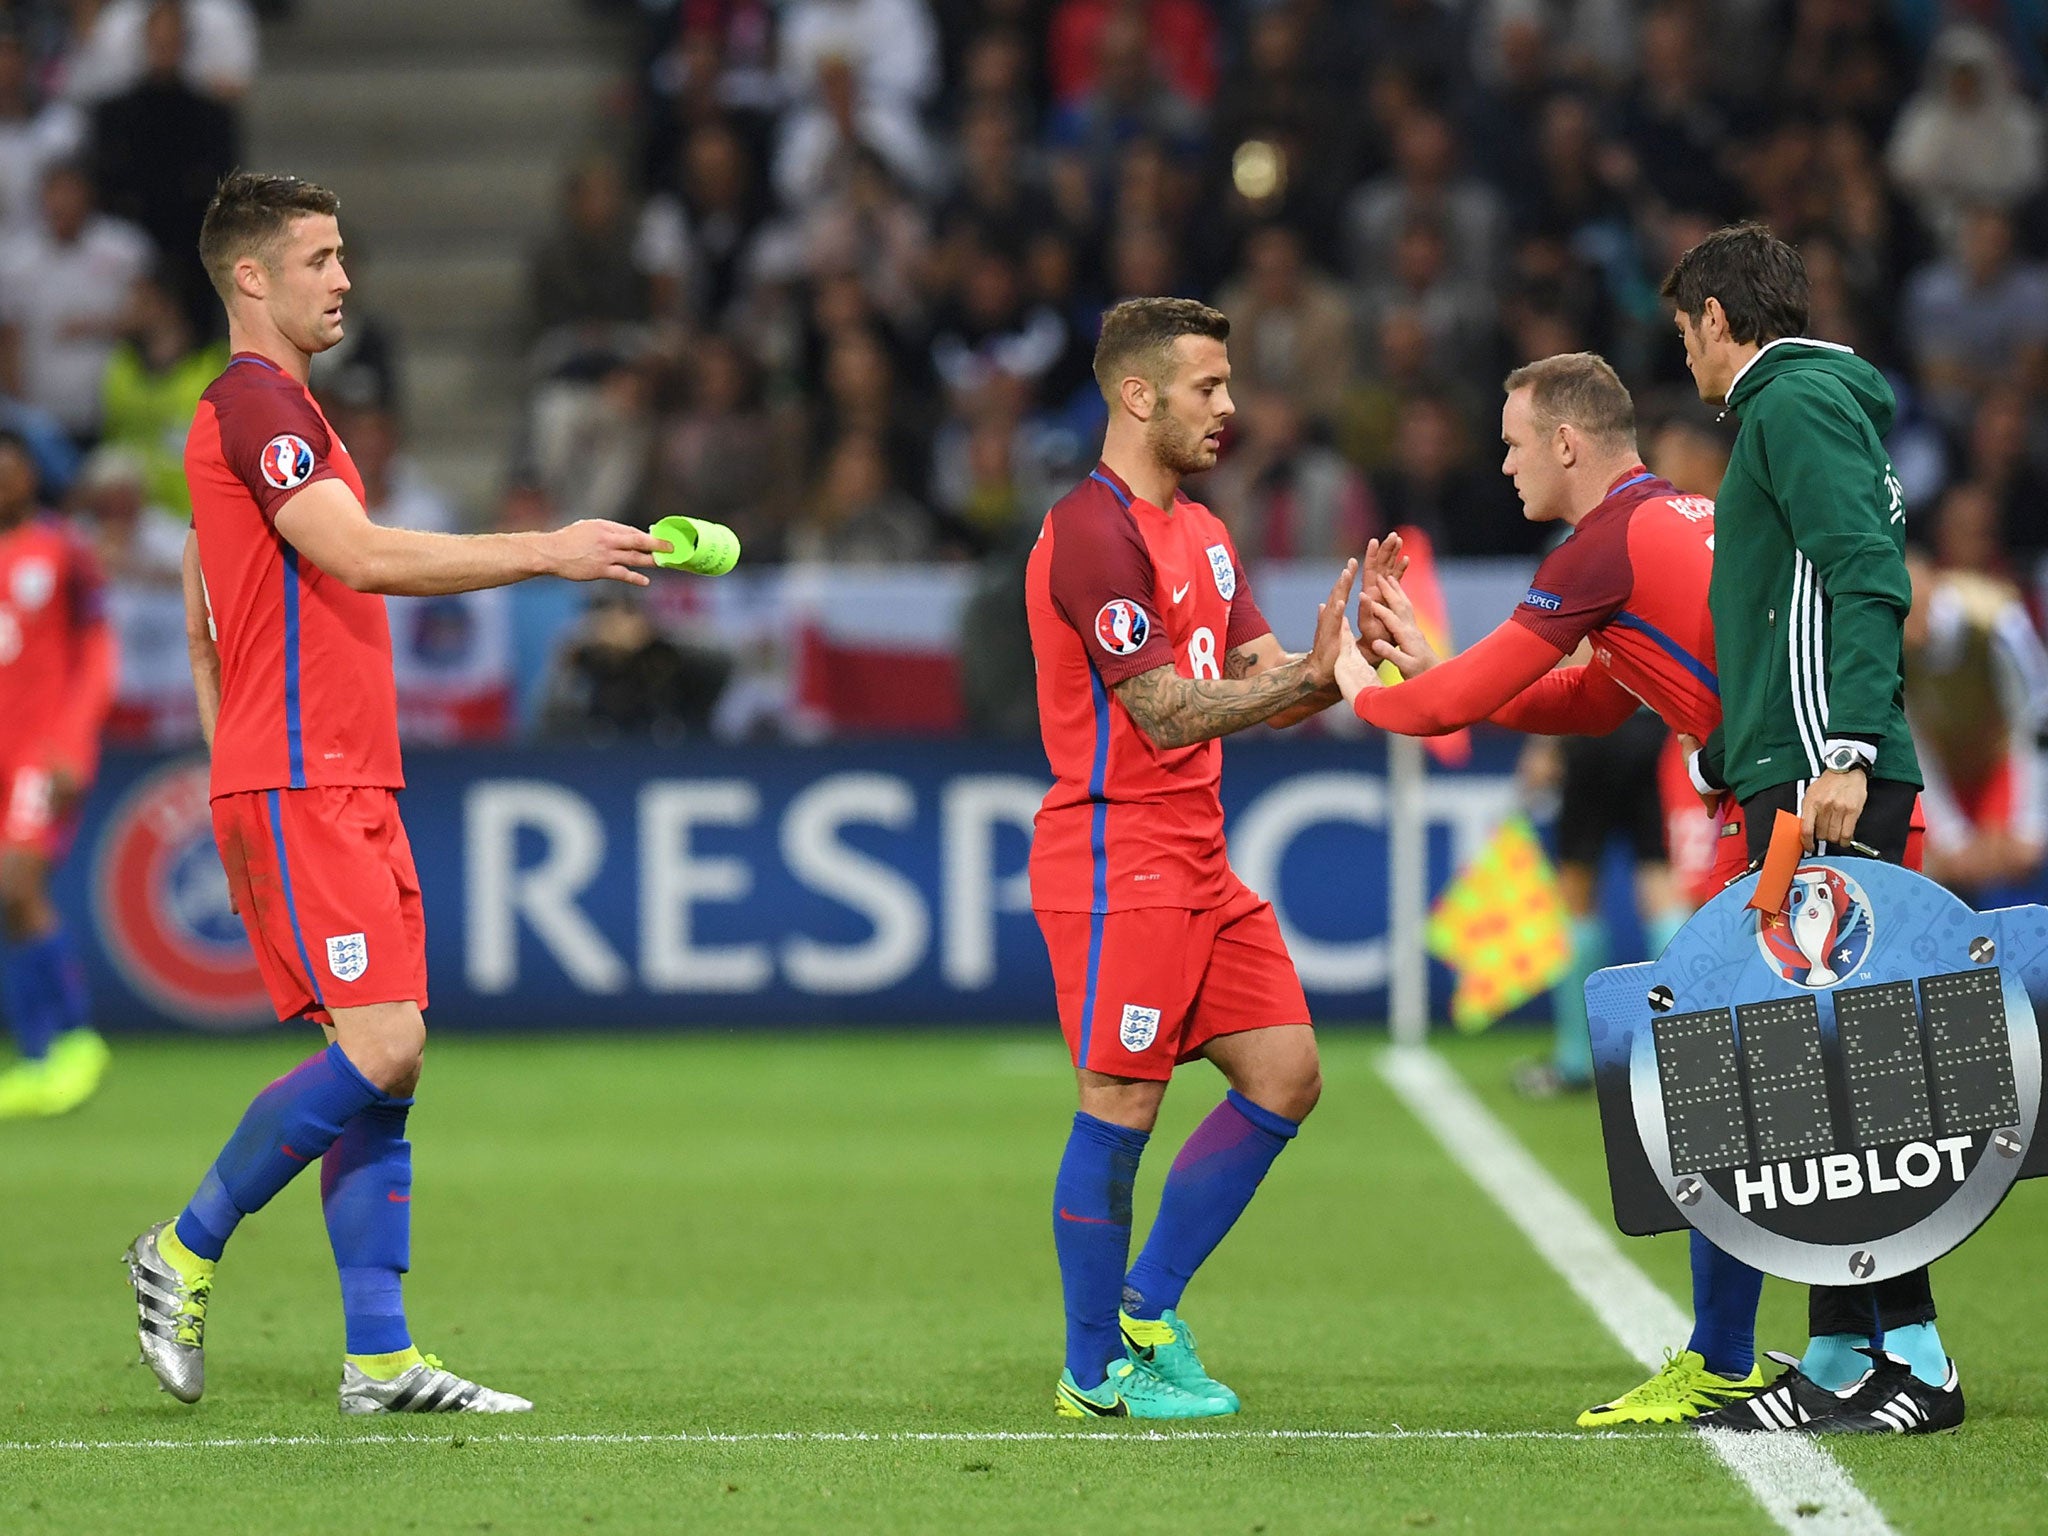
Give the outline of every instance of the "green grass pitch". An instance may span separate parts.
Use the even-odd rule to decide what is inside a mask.
[[[1404,1110],[1373,1070],[1380,1037],[1327,1031],[1324,1104],[1187,1299],[1211,1367],[1241,1391],[1247,1411],[1198,1435],[1054,1420],[1049,1393],[1060,1363],[1060,1310],[1049,1228],[1050,1183],[1073,1102],[1063,1051],[1049,1030],[1032,1034],[437,1040],[412,1128],[417,1166],[411,1313],[420,1340],[458,1370],[536,1399],[525,1418],[340,1420],[334,1405],[341,1341],[336,1287],[310,1176],[242,1228],[223,1266],[212,1310],[207,1399],[189,1409],[160,1394],[135,1358],[132,1311],[117,1256],[133,1232],[177,1208],[252,1091],[310,1047],[310,1040],[122,1042],[100,1099],[62,1122],[0,1125],[0,1532],[913,1532],[1760,1532],[1776,1528],[1688,1431],[1572,1438],[1572,1416],[1639,1376],[1601,1327]],[[1937,1269],[1944,1333],[1961,1363],[1972,1416],[1958,1436],[1841,1445],[1840,1458],[1901,1534],[2048,1529],[2048,1353],[2039,1329],[2048,1189],[2023,1184],[1985,1232]],[[1529,1037],[1446,1044],[1453,1062],[1544,1162],[1604,1220],[1604,1183],[1591,1104],[1519,1105],[1498,1086]],[[1218,1096],[1214,1074],[1196,1067],[1173,1092],[1139,1191],[1143,1221],[1178,1140]],[[1765,1343],[1795,1350],[1804,1333],[1801,1295],[1774,1281],[1766,1290]],[[1627,1254],[1682,1298],[1685,1246],[1677,1236],[1624,1243]],[[1377,1431],[1378,1439],[1274,1439],[1292,1429]]]

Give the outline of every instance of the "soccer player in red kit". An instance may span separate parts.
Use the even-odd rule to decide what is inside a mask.
[[[1593,353],[1546,357],[1508,375],[1502,416],[1503,472],[1513,478],[1528,519],[1571,524],[1572,534],[1545,558],[1512,616],[1472,648],[1441,662],[1431,652],[1396,581],[1380,573],[1399,547],[1368,547],[1361,614],[1368,650],[1395,662],[1408,680],[1387,688],[1359,650],[1345,647],[1336,666],[1339,685],[1361,720],[1407,735],[1437,734],[1485,721],[1536,734],[1605,734],[1647,703],[1675,732],[1704,740],[1721,716],[1707,591],[1713,560],[1713,503],[1684,493],[1646,470],[1637,452],[1632,400],[1609,365]],[[1691,1338],[1650,1381],[1579,1416],[1583,1426],[1683,1421],[1754,1394],[1764,1385],[1755,1361],[1754,1326],[1762,1276],[1691,1233],[1695,1327]],[[1743,873],[1749,861],[1739,807],[1725,793],[1719,804],[1714,888]],[[1592,650],[1585,666],[1560,666],[1584,641]]]
[[[227,309],[233,358],[204,394],[186,444],[186,468],[195,514],[184,565],[187,627],[201,720],[210,747],[213,826],[231,892],[280,1020],[308,1018],[322,1025],[330,1044],[258,1094],[181,1215],[144,1231],[128,1250],[143,1354],[166,1391],[189,1403],[203,1392],[203,1328],[217,1263],[233,1230],[311,1162],[320,1161],[322,1205],[339,1276],[347,1336],[339,1403],[343,1413],[523,1411],[529,1401],[458,1378],[413,1345],[400,1294],[409,1259],[411,1149],[404,1132],[424,1048],[427,993],[419,884],[394,794],[402,785],[391,649],[382,594],[432,595],[495,587],[542,574],[643,583],[657,545],[644,531],[597,521],[534,534],[450,536],[379,527],[365,515],[361,478],[306,386],[311,356],[340,341],[347,291],[334,194],[297,178],[236,173],[223,180],[204,218],[199,253]]]
[[[1334,671],[1356,561],[1347,567],[1321,613],[1311,653],[1289,656],[1270,633],[1223,522],[1178,491],[1181,477],[1212,468],[1231,407],[1225,316],[1191,300],[1142,298],[1117,305],[1105,318],[1093,366],[1111,415],[1100,464],[1049,512],[1027,566],[1026,595],[1044,745],[1056,780],[1037,815],[1030,867],[1033,906],[1051,956],[1060,1018],[1077,1070],[1079,1105],[1056,1183],[1053,1222],[1067,1317],[1066,1364],[1054,1397],[1061,1415],[1195,1418],[1236,1412],[1237,1396],[1206,1373],[1178,1307],[1187,1281],[1223,1238],[1320,1094],[1318,1057],[1306,1002],[1271,906],[1228,867],[1219,794],[1222,736],[1261,722],[1291,724],[1335,702]],[[1134,1176],[1175,1065],[1198,1056],[1214,1063],[1230,1085],[1227,1097],[1190,1137],[1173,1164],[1145,1249],[1128,1269]]]
[[[83,539],[55,517],[38,512],[35,460],[23,439],[0,431],[0,721],[0,929],[7,946],[0,968],[0,989],[20,1061],[0,1077],[0,1119],[63,1113],[92,1096],[105,1070],[108,1048],[88,1023],[89,1006],[83,972],[48,890],[49,878],[71,840],[75,808],[93,779],[103,724],[111,702],[116,668],[115,645],[103,611],[98,564]]]

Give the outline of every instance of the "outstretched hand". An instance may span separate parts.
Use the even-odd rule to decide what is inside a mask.
[[[1319,605],[1314,641],[1306,659],[1310,679],[1319,688],[1334,683],[1338,658],[1343,648],[1356,646],[1346,616],[1359,562],[1355,558],[1346,562],[1326,601]]]
[[[575,522],[544,536],[553,574],[572,581],[612,580],[645,586],[650,580],[639,568],[653,566],[656,548],[666,551],[669,546],[644,530],[605,520],[588,519]]]
[[[1390,578],[1398,582],[1409,566],[1400,534],[1392,531],[1384,537],[1370,540],[1361,565],[1360,598],[1358,613],[1358,646],[1370,656],[1374,642],[1389,638],[1368,606],[1368,600],[1377,590],[1382,578]]]
[[[1405,679],[1427,670],[1441,659],[1434,651],[1419,623],[1412,603],[1397,579],[1381,576],[1376,589],[1368,587],[1361,592],[1361,614],[1369,612],[1378,637],[1369,641],[1366,648],[1377,659],[1393,662]]]

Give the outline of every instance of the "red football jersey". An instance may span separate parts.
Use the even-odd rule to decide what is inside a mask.
[[[1217,739],[1178,749],[1160,748],[1138,728],[1111,690],[1129,678],[1167,664],[1191,678],[1220,678],[1228,651],[1268,632],[1225,526],[1205,507],[1178,494],[1170,510],[1139,500],[1112,471],[1102,465],[1050,510],[1027,566],[1026,593],[1043,741],[1055,780],[1036,818],[1030,868],[1033,906],[1039,910],[1099,913],[1149,907],[1205,909],[1223,904],[1236,885],[1226,858],[1219,788],[1222,748]]]
[[[40,762],[53,749],[66,755],[92,754],[92,743],[54,740],[72,733],[89,633],[103,622],[103,582],[96,557],[78,534],[53,516],[37,516],[0,535],[0,721],[0,764]]]
[[[1713,501],[1680,493],[1668,482],[1640,469],[1614,486],[1606,497],[1540,565],[1513,619],[1566,654],[1591,635],[1594,663],[1675,729],[1703,740],[1722,718],[1712,628],[1705,600],[1714,556]]]
[[[187,442],[185,460],[199,550],[221,661],[221,703],[212,752],[211,794],[312,786],[403,787],[392,651],[383,597],[354,591],[301,556],[273,527],[276,510],[306,485],[338,477],[361,501],[364,487],[348,454],[305,387],[264,358],[240,353],[203,394]]]

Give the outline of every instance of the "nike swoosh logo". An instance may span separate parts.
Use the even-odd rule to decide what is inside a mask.
[[[1184,598],[1188,591],[1191,583],[1180,586],[1173,594],[1173,602],[1178,603]]]
[[[1118,1224],[1105,1218],[1095,1218],[1072,1214],[1062,1207],[1057,1211],[1060,1219],[1075,1223],[1114,1225]]]

